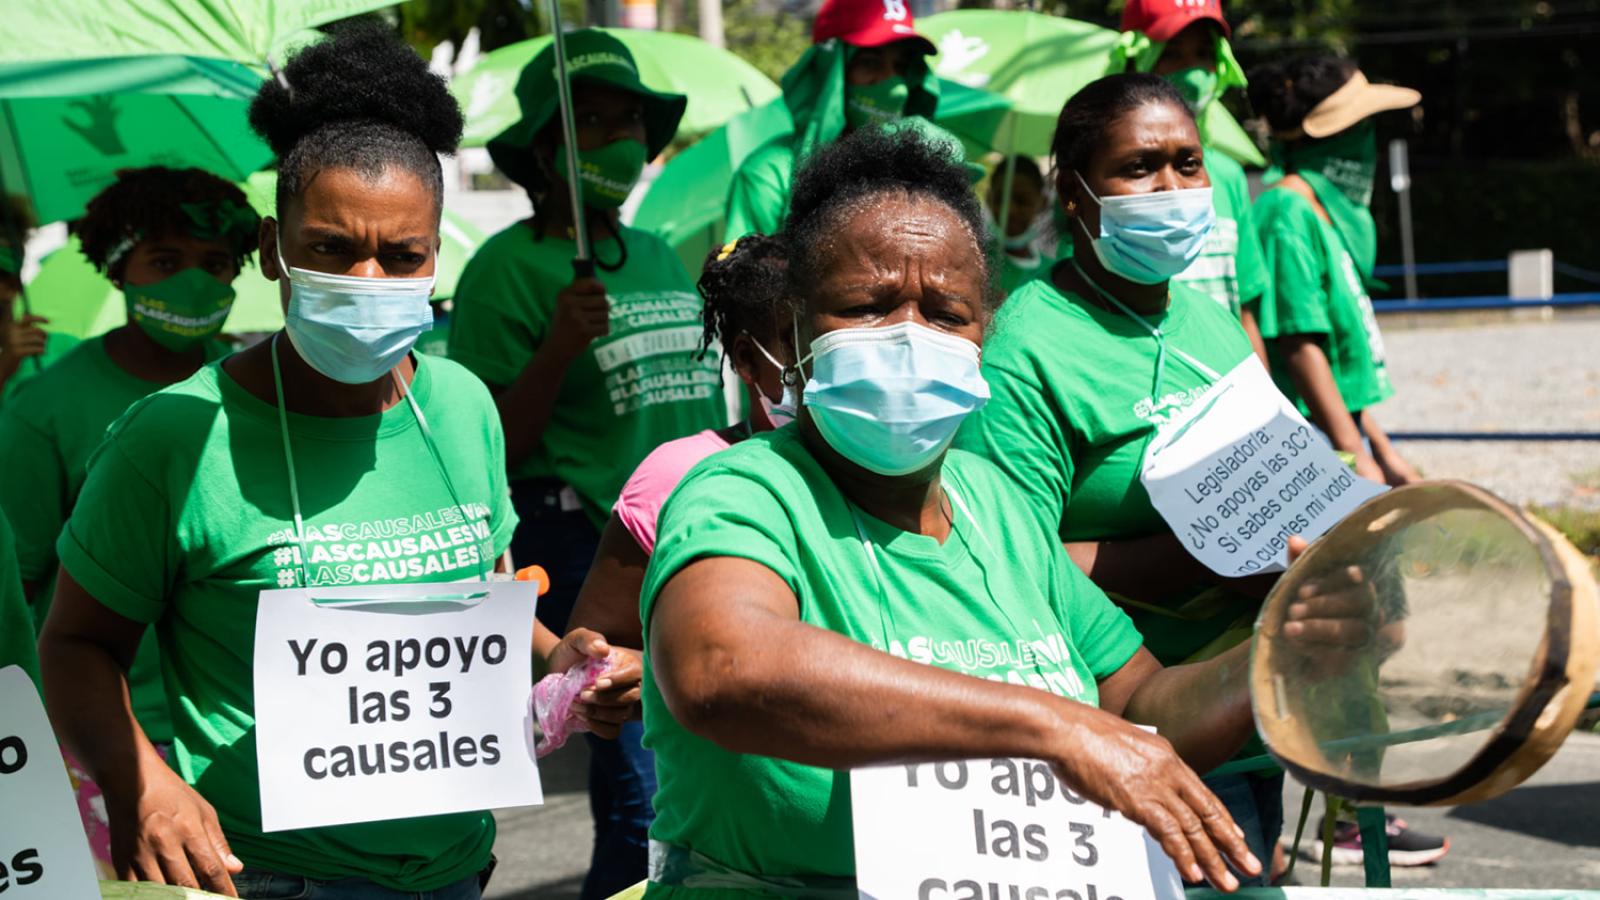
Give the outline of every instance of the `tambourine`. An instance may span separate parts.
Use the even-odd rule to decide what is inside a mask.
[[[1262,608],[1252,651],[1250,681],[1256,726],[1272,754],[1298,781],[1350,800],[1408,805],[1450,805],[1489,799],[1522,783],[1554,754],[1574,726],[1594,690],[1600,651],[1600,601],[1589,561],[1559,533],[1477,486],[1444,480],[1397,488],[1368,501],[1315,542],[1279,581]],[[1311,609],[1336,609],[1353,622],[1338,641],[1313,642],[1301,627],[1284,627]]]

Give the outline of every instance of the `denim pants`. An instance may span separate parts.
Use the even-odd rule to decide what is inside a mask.
[[[596,834],[590,868],[580,895],[581,900],[603,900],[643,880],[648,870],[648,830],[654,815],[652,803],[657,784],[652,753],[641,746],[643,724],[634,720],[625,724],[617,740],[604,740],[586,733],[591,755],[589,789]]]
[[[653,756],[640,746],[641,723],[629,722],[618,741],[606,741],[586,734],[591,752],[589,790],[595,837],[590,869],[580,895],[581,900],[601,900],[647,878],[648,829],[653,817],[652,801],[656,786]],[[575,509],[570,488],[551,479],[529,479],[512,482],[512,500],[520,520],[512,545],[516,566],[542,565],[551,578],[550,592],[539,600],[537,618],[553,631],[562,634],[598,546],[599,534],[581,507]]]
[[[1282,799],[1285,777],[1281,771],[1275,774],[1241,773],[1207,777],[1202,780],[1218,798],[1238,826],[1243,830],[1248,848],[1261,863],[1262,871],[1259,876],[1252,877],[1235,870],[1242,887],[1270,887],[1272,856],[1282,830],[1284,813]]]
[[[474,875],[449,885],[430,891],[396,891],[363,879],[353,878],[330,881],[317,881],[303,877],[247,868],[232,879],[239,896],[248,900],[480,900],[482,893],[481,876]]]

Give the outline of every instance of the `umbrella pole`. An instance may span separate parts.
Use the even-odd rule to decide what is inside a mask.
[[[573,264],[576,277],[593,277],[594,266],[584,214],[570,81],[568,75],[561,12],[559,0],[550,0],[549,4],[556,69],[559,111],[563,134],[565,163],[568,173],[568,192],[572,207],[572,221],[577,251]]]
[[[1002,247],[1009,236],[1007,232],[1007,224],[1011,203],[1011,196],[1014,180],[1016,155],[1013,148],[1007,152],[1005,163],[1005,169],[1002,181],[1002,201],[998,218]],[[1008,145],[1014,145],[1014,140],[1008,140]]]

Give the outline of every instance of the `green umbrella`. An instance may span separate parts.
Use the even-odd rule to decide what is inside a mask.
[[[174,54],[217,58],[260,64],[292,43],[307,29],[396,4],[395,0],[154,0],[36,0],[32,2],[6,4],[4,18],[8,39],[0,44],[0,62],[69,60],[95,57]]]
[[[39,63],[0,64],[0,182],[7,192],[27,195],[37,221],[45,223],[81,216],[87,201],[113,180],[119,169],[155,165],[201,168],[233,181],[242,180],[271,161],[271,150],[248,128],[247,107],[263,77],[240,63],[180,56],[143,56]]]
[[[918,31],[933,41],[940,51],[930,62],[938,76],[1002,95],[1011,102],[1015,121],[1010,147],[996,148],[1034,156],[1048,156],[1057,118],[1066,100],[1080,88],[1108,73],[1109,55],[1119,33],[1080,21],[1021,11],[957,10],[918,20]]]
[[[1100,77],[1125,68],[1124,56],[1117,53],[1120,33],[1080,21],[1027,12],[972,9],[941,13],[918,21],[918,31],[933,40],[940,51],[932,63],[938,76],[1001,94],[1012,102],[1016,118],[1015,150],[1032,156],[1047,156],[1060,109],[1072,94]],[[1205,142],[1249,166],[1264,163],[1253,141],[1221,103],[1211,103],[1200,121]]]
[[[648,187],[634,215],[632,226],[655,233],[676,249],[688,272],[699,273],[707,252],[723,240],[725,203],[734,173],[746,157],[762,145],[794,130],[789,112],[781,99],[733,117],[723,126],[672,158]],[[971,158],[995,147],[1009,119],[1009,103],[992,93],[940,80],[936,123],[962,140]]]
[[[82,256],[76,237],[43,261],[39,272],[28,285],[33,313],[49,318],[49,331],[85,338],[104,333],[126,322],[124,296]],[[238,297],[223,330],[227,333],[254,333],[274,331],[283,326],[278,283],[264,279],[254,264],[242,271],[234,283]],[[462,270],[484,236],[478,228],[447,210],[441,223],[441,248],[438,259],[435,298],[451,297]],[[273,214],[276,174],[262,171],[241,185],[252,205],[263,216]]]
[[[692,137],[711,131],[738,114],[780,96],[780,89],[767,77],[740,57],[691,35],[669,32],[599,28],[627,45],[638,66],[640,80],[654,90],[682,94],[690,98],[678,130],[679,137]],[[503,47],[484,55],[470,71],[456,78],[451,87],[467,118],[463,146],[482,146],[520,119],[521,111],[513,89],[522,70],[551,40],[548,35]]]

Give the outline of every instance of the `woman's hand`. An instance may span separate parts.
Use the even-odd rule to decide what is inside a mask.
[[[1380,484],[1388,483],[1385,471],[1368,451],[1362,449],[1355,452],[1354,471],[1358,476]]]
[[[610,306],[604,285],[595,278],[579,278],[558,292],[555,308],[545,346],[568,362],[576,358],[596,339],[609,334],[609,316]]]
[[[1059,778],[1078,793],[1146,828],[1176,865],[1185,880],[1192,882],[1208,881],[1219,890],[1234,891],[1240,885],[1224,860],[1250,875],[1260,874],[1262,863],[1248,850],[1243,833],[1222,805],[1165,739],[1128,723],[1110,713],[1086,707],[1083,716],[1074,719],[1067,745],[1051,764]]]
[[[552,649],[548,658],[548,670],[552,673],[562,673],[587,658],[605,659],[608,655],[612,657],[612,667],[592,687],[584,691],[573,705],[572,711],[584,720],[590,731],[603,738],[615,740],[623,723],[640,715],[640,687],[643,669],[640,654],[635,651],[610,645],[603,636],[589,629],[575,628]]]
[[[113,864],[118,879],[197,888],[230,897],[238,897],[230,877],[243,870],[243,863],[232,854],[212,806],[163,763],[142,765],[138,795],[124,800],[107,790],[105,795],[110,826]]]
[[[19,364],[25,358],[39,356],[45,351],[48,334],[37,326],[48,323],[48,318],[35,315],[26,315],[17,320],[0,322],[0,359],[10,360],[13,365]]]

